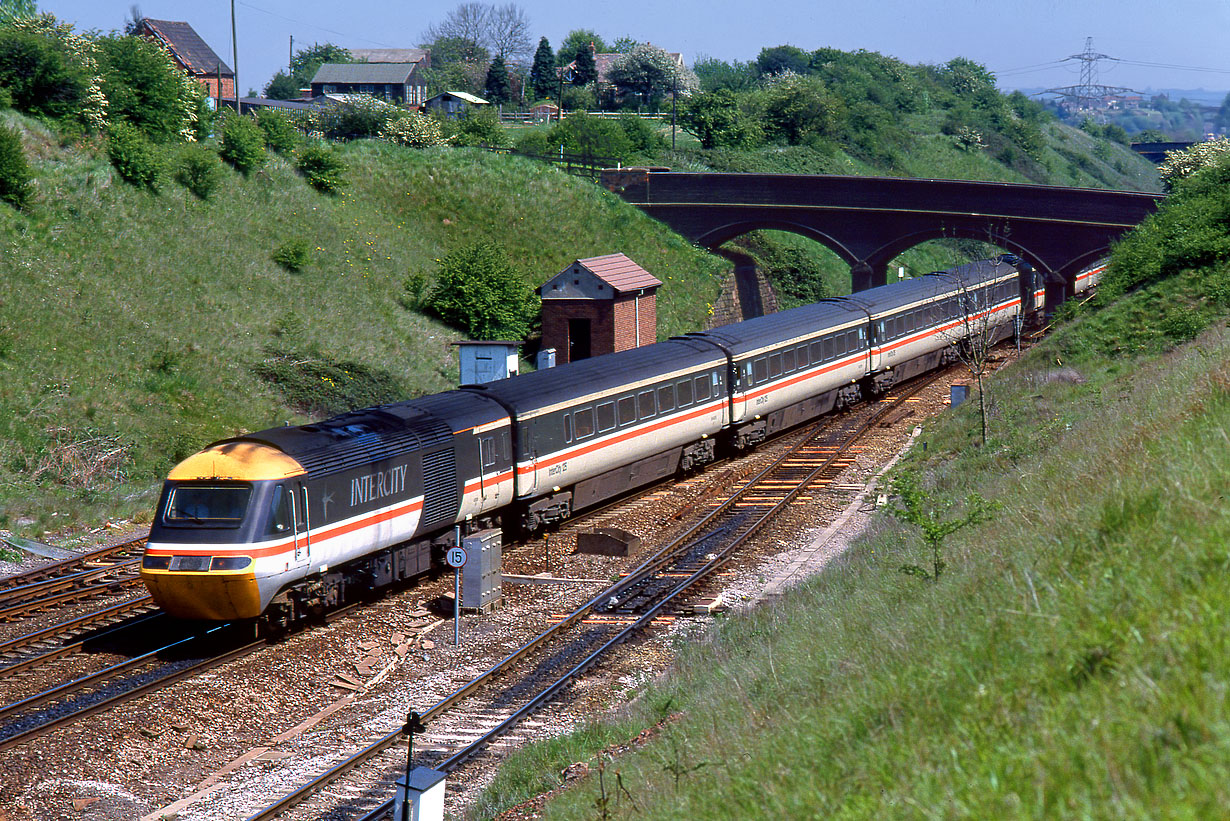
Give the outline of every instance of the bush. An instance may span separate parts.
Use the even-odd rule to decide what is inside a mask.
[[[0,109],[10,109],[13,105],[13,99],[11,91],[6,87],[0,85]]]
[[[280,153],[287,153],[296,148],[300,141],[300,135],[291,120],[280,112],[269,109],[257,110],[255,117],[257,124],[263,133],[266,145],[271,149]]]
[[[346,166],[332,147],[321,143],[313,143],[300,150],[296,157],[296,166],[312,186],[323,193],[334,194],[341,190],[346,184],[343,174]]]
[[[369,96],[362,96],[312,113],[311,118],[312,127],[327,138],[337,140],[347,140],[377,137],[383,132],[390,121],[405,116],[405,111]]]
[[[112,123],[108,130],[107,145],[108,157],[121,178],[132,185],[157,192],[160,187],[164,170],[162,158],[155,147],[139,128],[124,122]]]
[[[14,107],[25,113],[58,118],[77,114],[89,91],[90,78],[88,72],[74,60],[63,42],[48,33],[7,28],[0,30],[0,84],[10,91]]]
[[[395,144],[415,148],[424,148],[447,145],[449,141],[445,136],[437,119],[419,114],[408,114],[388,121],[380,132],[380,138]]]
[[[185,76],[172,62],[168,54],[162,47],[143,37],[131,36],[108,36],[96,40],[96,48],[100,58],[102,89],[108,102],[108,115],[112,121],[125,121],[139,128],[154,142],[165,142],[182,139],[190,132],[197,98],[204,95],[196,81],[185,82]]]
[[[175,179],[201,200],[207,200],[222,180],[222,170],[217,154],[199,143],[186,145],[179,153],[175,167]]]
[[[583,113],[575,113],[567,117],[551,129],[549,137],[553,146],[563,145],[566,151],[593,157],[622,160],[631,156],[636,150],[622,127],[617,123],[603,118],[590,116]]]
[[[440,262],[435,284],[424,306],[448,324],[461,328],[473,339],[523,339],[528,335],[538,303],[533,291],[513,267],[502,247],[490,242],[479,242],[447,254]]]
[[[31,196],[30,180],[31,174],[25,158],[20,135],[15,131],[5,126],[0,126],[0,199],[18,208],[24,208],[28,206]]]
[[[272,255],[273,261],[289,272],[298,273],[310,263],[310,255],[308,243],[301,239],[296,238],[288,241],[275,249]]]
[[[263,132],[252,118],[241,116],[229,116],[222,127],[219,152],[222,158],[232,165],[236,170],[246,176],[263,165],[267,159]]]
[[[503,147],[509,143],[505,130],[500,126],[496,109],[489,107],[469,108],[463,116],[453,121],[457,130],[452,140],[455,145],[461,146],[482,147],[486,146]]]
[[[306,414],[317,417],[338,414],[355,408],[368,407],[405,398],[408,394],[406,388],[390,373],[352,361],[336,360],[315,351],[302,352],[272,349],[267,358],[253,367],[254,374],[277,388],[291,405]]]

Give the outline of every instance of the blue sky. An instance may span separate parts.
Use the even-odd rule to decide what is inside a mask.
[[[1067,86],[1079,81],[1079,64],[1047,65],[1083,50],[1086,36],[1093,36],[1095,50],[1130,62],[1100,63],[1102,84],[1137,88],[1230,89],[1230,2],[1223,0],[885,0],[864,3],[817,0],[665,0],[523,0],[518,3],[532,20],[535,41],[544,34],[555,47],[574,28],[592,29],[608,40],[624,35],[682,52],[689,64],[704,55],[729,60],[753,60],[762,47],[788,43],[809,50],[824,46],[882,52],[912,63],[942,63],[958,55],[976,60],[998,74],[1002,88]],[[452,0],[234,0],[239,37],[240,87],[260,89],[288,59],[288,37],[293,36],[297,46],[328,41],[347,47],[412,47],[420,43],[424,30],[458,4]],[[226,61],[231,62],[231,0],[136,0],[142,14],[151,18],[188,21]],[[39,8],[83,29],[118,29],[129,15],[134,0],[39,0]]]

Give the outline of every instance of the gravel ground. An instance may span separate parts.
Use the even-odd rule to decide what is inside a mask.
[[[462,645],[453,647],[451,623],[428,612],[427,603],[453,588],[450,574],[390,596],[332,624],[297,635],[254,655],[0,754],[0,821],[156,819],[168,808],[182,821],[246,817],[344,755],[400,726],[410,708],[422,711],[546,627],[551,613],[568,613],[602,588],[600,582],[541,585],[504,584],[504,605],[490,614],[464,616]],[[872,431],[852,465],[830,491],[796,507],[759,538],[757,545],[729,564],[718,585],[729,607],[753,607],[773,578],[850,503],[855,491],[901,448],[915,424],[944,407],[949,382],[938,382],[889,427]],[[677,649],[708,629],[711,616],[680,617],[670,627],[655,629],[572,688],[567,698],[536,714],[518,738],[537,739],[565,732],[591,716],[626,703],[672,664]],[[719,465],[692,479],[609,511],[585,527],[616,525],[655,545],[680,528],[700,497],[751,474],[784,445],[774,443],[738,463]],[[575,532],[565,529],[542,541],[505,551],[505,572],[608,581],[636,560],[574,554]],[[502,753],[498,750],[473,762],[450,781],[447,810],[459,816],[493,776]],[[867,513],[854,514],[824,552],[838,556],[862,526]]]

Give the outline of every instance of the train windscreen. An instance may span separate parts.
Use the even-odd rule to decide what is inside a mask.
[[[162,519],[167,524],[179,526],[234,526],[239,524],[245,514],[252,488],[245,485],[180,485],[171,490]]]

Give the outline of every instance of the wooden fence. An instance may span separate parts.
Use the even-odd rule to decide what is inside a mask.
[[[616,158],[561,152],[546,155],[521,152],[511,148],[488,146],[483,147],[491,152],[525,157],[549,163],[569,174],[583,177],[598,183],[602,169],[617,167],[621,162]]]

